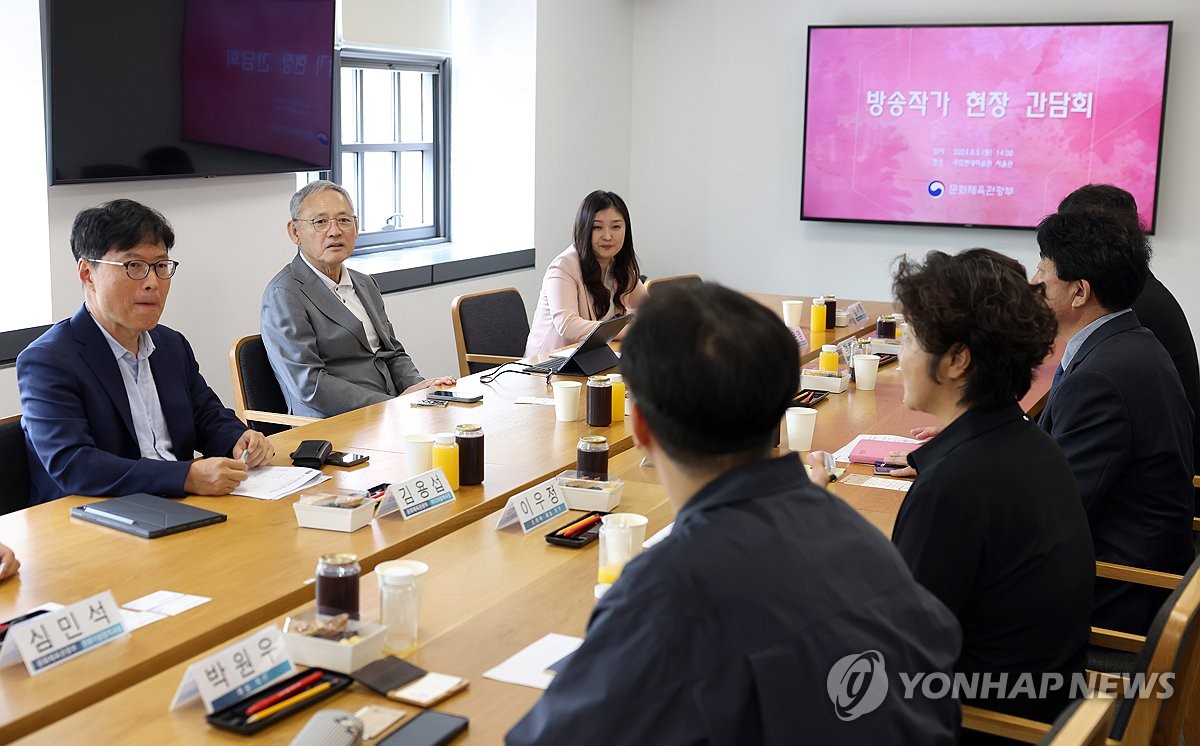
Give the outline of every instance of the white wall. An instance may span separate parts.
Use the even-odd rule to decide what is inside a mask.
[[[236,338],[257,331],[262,288],[295,253],[285,233],[289,198],[297,186],[294,175],[285,175],[186,179],[54,187],[49,190],[49,230],[51,250],[52,319],[59,320],[72,314],[83,301],[68,243],[71,222],[78,211],[110,199],[126,196],[159,209],[173,225],[178,239],[172,256],[181,262],[162,322],[183,332],[194,347],[201,371],[223,401],[233,403],[227,351]],[[454,134],[455,209],[451,233],[466,242],[508,249],[529,249],[533,240],[533,213],[535,0],[494,3],[489,0],[456,0],[454,7],[465,30],[455,38],[454,75],[465,84],[455,93],[455,110],[470,114]],[[425,376],[458,374],[449,310],[450,300],[457,294],[511,285],[519,288],[531,310],[540,286],[541,271],[531,269],[390,295],[384,301],[397,333]],[[348,14],[345,30],[349,44],[356,29],[370,35],[361,41],[377,45],[389,42],[388,29],[401,31],[394,39],[416,44],[409,30],[394,24],[365,28]],[[19,411],[15,368],[0,369],[0,416]],[[378,0],[343,0],[346,7],[378,5]],[[420,48],[434,48],[441,44],[431,41]]]
[[[575,213],[582,198],[598,188],[613,191],[630,199],[630,153],[633,64],[632,56],[634,0],[546,0],[538,3],[535,241],[538,267],[544,269],[553,257],[571,244]],[[631,222],[637,246],[642,246],[641,232],[646,213],[631,206]],[[532,307],[538,295],[526,295],[526,304]],[[541,271],[537,277],[540,290]]]
[[[1192,134],[1200,111],[1200,4],[1193,0],[1149,0],[1133,5],[1123,0],[1014,0],[1001,4],[972,4],[954,0],[931,0],[915,5],[879,0],[848,0],[838,3],[796,2],[792,0],[643,0],[635,4],[632,85],[631,209],[637,225],[639,257],[661,276],[694,271],[738,288],[809,295],[832,292],[842,297],[890,299],[889,264],[899,253],[984,246],[1007,252],[1031,268],[1037,254],[1034,232],[805,222],[799,221],[807,24],[826,24],[1144,20],[1174,20],[1157,233],[1153,240],[1155,273],[1170,287],[1191,319],[1200,319],[1200,258],[1195,237],[1195,174],[1200,173],[1200,144]]]

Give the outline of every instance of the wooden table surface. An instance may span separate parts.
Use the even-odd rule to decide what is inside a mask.
[[[241,740],[205,725],[198,704],[169,715],[165,708],[190,658],[202,657],[312,601],[310,580],[317,555],[330,551],[354,551],[363,558],[364,571],[383,560],[406,555],[429,562],[432,568],[423,596],[421,646],[410,659],[425,668],[468,676],[472,688],[437,708],[471,717],[470,741],[496,742],[536,700],[539,691],[482,679],[481,673],[549,631],[581,635],[593,604],[597,549],[567,550],[547,545],[538,532],[524,537],[514,528],[496,532],[492,515],[507,496],[572,465],[578,435],[602,431],[614,445],[613,471],[627,481],[621,509],[649,515],[651,533],[674,518],[653,468],[641,468],[623,421],[602,429],[554,421],[552,406],[512,404],[517,396],[551,396],[544,378],[510,373],[487,387],[468,377],[459,388],[485,391],[483,404],[434,410],[413,408],[403,398],[274,436],[279,464],[301,438],[325,437],[339,449],[368,452],[372,462],[350,470],[330,470],[339,486],[364,487],[406,476],[401,437],[404,433],[446,431],[459,422],[480,422],[487,432],[487,479],[483,488],[464,488],[456,504],[405,522],[391,515],[354,534],[296,529],[289,498],[271,503],[240,498],[189,498],[189,502],[229,513],[230,522],[149,542],[66,517],[68,506],[86,501],[72,498],[0,518],[0,535],[12,536],[25,563],[33,556],[41,569],[0,588],[0,618],[48,600],[67,602],[112,587],[119,603],[161,589],[211,596],[213,602],[152,625],[77,662],[32,678],[20,667],[0,671],[0,740],[10,740],[84,708],[81,712],[36,732],[29,742],[47,743],[87,731],[94,742],[135,743]],[[898,365],[882,368],[875,390],[832,395],[820,405],[813,448],[835,450],[862,432],[907,435],[911,428],[934,423],[931,417],[905,409]],[[888,535],[905,493],[839,484],[833,490]],[[356,685],[321,706],[350,709],[385,701]],[[286,742],[309,718],[299,715],[257,737],[259,741]],[[1049,387],[1049,374],[1041,376],[1024,403],[1028,409]],[[364,612],[376,605],[371,581],[364,582]]]
[[[606,434],[613,455],[629,448],[633,440],[621,420],[606,428],[591,428],[584,422],[558,423],[552,406],[513,404],[516,396],[551,396],[544,377],[510,374],[485,387],[469,376],[459,388],[485,391],[483,403],[435,409],[410,407],[411,395],[272,436],[278,466],[290,463],[288,455],[302,438],[329,439],[337,449],[368,453],[370,463],[349,469],[326,468],[337,487],[364,488],[409,476],[401,450],[405,433],[446,431],[463,422],[482,423],[486,436],[484,485],[460,489],[455,502],[404,522],[398,515],[386,516],[353,534],[297,528],[292,507],[295,496],[272,502],[240,497],[188,497],[188,503],[228,514],[228,522],[149,541],[70,517],[68,509],[92,498],[65,498],[0,517],[0,534],[23,561],[23,573],[0,586],[0,620],[50,601],[67,604],[110,588],[120,604],[159,589],[209,596],[215,600],[189,613],[162,621],[88,654],[87,659],[30,677],[21,665],[0,670],[0,742],[28,733],[286,611],[306,599],[318,555],[329,552],[355,552],[366,571],[382,560],[397,558],[503,507],[509,496],[574,466],[577,441],[582,434]]]
[[[573,466],[579,436],[603,433],[614,457],[631,446],[631,436],[620,420],[608,428],[590,428],[583,422],[557,423],[551,406],[514,404],[518,396],[553,397],[547,377],[508,373],[485,385],[475,375],[462,379],[457,389],[484,393],[484,401],[476,405],[451,404],[443,409],[411,407],[414,394],[272,436],[278,466],[290,463],[288,455],[302,439],[329,439],[338,450],[368,453],[371,463],[350,469],[327,468],[336,487],[361,488],[405,478],[403,434],[452,431],[456,423],[481,423],[486,435],[486,478],[483,486],[462,488],[455,503],[408,521],[390,515],[353,534],[297,528],[291,506],[296,496],[273,502],[234,497],[190,497],[187,502],[229,514],[229,522],[150,541],[70,518],[69,507],[89,502],[91,498],[66,498],[0,518],[0,534],[21,558],[26,571],[0,587],[0,619],[49,601],[68,603],[110,588],[119,604],[161,589],[209,596],[215,600],[189,612],[151,625],[88,655],[86,659],[29,678],[22,666],[0,670],[0,742],[18,737],[132,685],[235,636],[241,636],[308,599],[315,560],[322,553],[344,550],[358,554],[365,571],[379,562],[409,554],[500,509],[507,497]],[[891,311],[890,303],[865,303],[870,317],[864,324],[815,335],[805,330],[813,344],[801,359],[813,360],[822,344],[869,332],[877,315]],[[781,301],[795,296],[749,294],[781,315]]]
[[[494,530],[494,518],[481,519],[408,554],[432,566],[422,597],[421,644],[409,659],[426,669],[466,676],[471,688],[435,709],[470,717],[470,731],[456,742],[496,743],[535,702],[540,691],[484,679],[482,673],[549,632],[582,636],[592,607],[597,559],[595,543],[581,550],[567,550],[546,544],[539,531],[523,537],[517,529]],[[32,735],[29,743],[54,743],[86,727],[97,742],[149,743],[167,740],[180,743],[240,742],[239,737],[206,726],[198,703],[169,714],[165,708],[187,665],[182,663]],[[911,428],[934,423],[930,417],[904,408],[900,372],[894,364],[881,370],[876,390],[833,395],[820,404],[813,448],[835,450],[860,433],[907,435]],[[653,467],[639,467],[640,454],[634,449],[614,458],[612,471],[626,482],[620,509],[649,516],[648,535],[669,523],[674,515]],[[905,493],[837,483],[832,489],[888,536]],[[356,684],[319,707],[353,711],[367,704],[383,704],[387,701]],[[256,743],[288,743],[316,708],[258,734]],[[368,616],[377,604],[372,581],[364,580],[363,609]],[[1027,398],[1026,405],[1042,396],[1050,383],[1043,378]],[[245,634],[241,634],[203,652],[208,655]],[[851,472],[868,473],[869,467],[854,465]],[[417,708],[397,705],[414,713]]]

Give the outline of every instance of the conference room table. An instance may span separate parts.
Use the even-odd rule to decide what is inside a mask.
[[[361,489],[409,477],[405,463],[403,434],[452,432],[456,423],[482,424],[486,440],[484,485],[459,489],[456,501],[408,520],[391,514],[352,534],[298,528],[291,505],[297,496],[271,502],[242,497],[188,497],[188,503],[229,515],[224,523],[149,541],[70,517],[69,508],[92,502],[93,498],[68,497],[0,517],[0,538],[15,549],[25,568],[17,578],[0,585],[0,619],[11,618],[48,602],[68,604],[109,589],[120,605],[162,589],[212,598],[210,603],[151,625],[69,663],[30,677],[21,665],[0,669],[0,742],[24,735],[157,673],[229,637],[255,627],[307,599],[317,558],[327,552],[353,552],[367,572],[381,561],[401,557],[502,508],[509,497],[574,467],[577,441],[583,435],[606,435],[613,457],[628,449],[633,441],[622,420],[602,428],[556,422],[552,406],[514,403],[520,397],[551,398],[550,377],[509,373],[485,385],[479,375],[463,377],[457,389],[485,394],[479,405],[450,404],[443,409],[411,406],[423,394],[412,394],[270,436],[276,451],[273,465],[289,465],[289,455],[302,439],[326,439],[337,449],[369,454],[370,463],[349,469],[324,468],[333,480],[323,487]],[[817,341],[832,342],[871,331],[876,315],[890,311],[891,303],[868,303],[868,321],[820,334]],[[796,296],[751,294],[781,315],[781,301]],[[802,350],[802,360],[812,360],[820,349]]]
[[[540,690],[484,679],[482,673],[550,632],[582,636],[592,607],[597,565],[596,543],[577,551],[549,545],[538,530],[524,536],[514,525],[497,531],[495,516],[486,516],[405,555],[431,565],[422,593],[420,645],[407,659],[425,669],[467,677],[471,687],[433,709],[468,716],[471,729],[456,742],[496,743],[536,701]],[[85,731],[95,743],[224,743],[244,738],[207,726],[198,702],[170,712],[166,708],[189,662],[184,661],[31,735],[28,743],[54,743]],[[913,428],[934,424],[932,418],[903,407],[903,386],[897,365],[882,368],[874,391],[851,390],[820,402],[813,448],[834,451],[862,433],[905,435]],[[611,472],[625,482],[620,510],[648,516],[648,536],[674,519],[654,465],[644,465],[636,448],[612,458]],[[368,704],[390,704],[414,714],[420,709],[388,701],[357,684],[318,705],[254,736],[256,743],[288,743],[318,708],[353,711]],[[830,488],[888,536],[905,492],[835,482]],[[366,577],[363,583],[363,618],[374,618],[377,600],[373,578]],[[1044,370],[1022,404],[1028,409],[1046,394],[1050,381]],[[259,628],[254,626],[194,654],[192,660],[211,654]],[[283,615],[311,608],[311,586],[305,599],[261,624],[282,624]],[[547,524],[546,532],[568,523],[573,513]],[[848,473],[870,474],[870,466],[852,465]]]

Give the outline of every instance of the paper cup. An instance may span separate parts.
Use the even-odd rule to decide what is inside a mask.
[[[404,436],[403,440],[405,445],[405,458],[410,477],[432,470],[432,448],[434,441],[434,436],[429,434],[410,434]]]
[[[648,523],[648,517],[633,513],[611,513],[602,517],[602,525],[619,525],[630,529],[632,533],[632,538],[637,550],[635,554],[640,552],[645,539],[646,528]]]
[[[802,317],[804,302],[803,300],[782,300],[783,317],[786,326],[790,328],[800,328],[802,324]]]
[[[577,381],[557,381],[552,383],[554,396],[556,420],[562,422],[573,422],[579,420],[579,406],[582,384]]]
[[[875,389],[880,356],[873,354],[869,355],[854,355],[853,360],[856,390],[871,390]]]
[[[793,451],[811,451],[817,413],[816,409],[805,407],[791,407],[786,410],[785,414],[788,442],[788,448]]]

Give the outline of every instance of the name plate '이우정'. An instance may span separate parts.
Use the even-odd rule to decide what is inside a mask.
[[[440,467],[414,476],[402,482],[392,484],[388,489],[376,513],[377,518],[398,511],[405,520],[437,507],[454,501],[456,497],[451,489],[442,469]]]
[[[498,530],[519,520],[523,533],[528,533],[538,526],[568,510],[566,503],[559,492],[556,476],[542,483],[511,497],[502,511],[496,526]]]
[[[17,646],[30,674],[35,675],[85,653],[103,644],[128,634],[121,612],[110,590],[17,624],[9,629],[5,642],[5,649],[12,643]],[[0,657],[9,658],[1,652]]]

